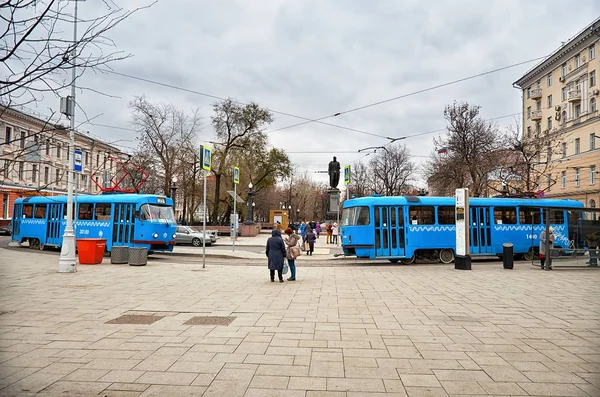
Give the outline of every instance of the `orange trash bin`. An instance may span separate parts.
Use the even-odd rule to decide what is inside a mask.
[[[86,238],[82,239],[76,239],[79,262],[81,264],[98,264],[102,263],[103,258],[106,245],[106,239],[92,238]]]

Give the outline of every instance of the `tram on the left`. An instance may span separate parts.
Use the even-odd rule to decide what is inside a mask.
[[[99,238],[106,239],[106,250],[110,252],[113,246],[146,247],[149,252],[172,251],[175,244],[176,222],[173,210],[173,203],[171,199],[163,196],[136,194],[107,194],[103,195],[79,195],[73,205],[74,226],[76,238]],[[12,224],[12,240],[19,243],[28,242],[30,248],[42,250],[46,247],[61,247],[66,222],[67,208],[67,196],[35,196],[15,200]]]

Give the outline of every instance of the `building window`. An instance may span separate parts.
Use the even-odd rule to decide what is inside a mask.
[[[531,107],[529,107],[531,106],[527,107],[527,119],[530,119],[531,117]]]
[[[552,86],[552,74],[549,74],[547,77],[547,85],[548,87]]]
[[[46,166],[44,170],[44,184],[48,184],[49,182],[49,167]]]
[[[579,104],[574,106],[574,118],[579,118],[581,114],[581,104],[580,106]]]
[[[527,90],[527,98],[530,99],[531,97],[531,87],[528,87]]]
[[[562,113],[562,124],[565,125],[567,120],[567,113],[565,109]]]
[[[85,165],[87,166],[89,163],[89,152],[85,152]]]
[[[595,98],[591,98],[589,104],[589,111],[591,112],[595,112],[596,110],[596,100]]]
[[[576,138],[575,141],[575,154],[579,154],[580,152],[580,138]]]
[[[38,165],[34,164],[32,166],[32,182],[37,182],[37,166]]]
[[[56,156],[57,158],[61,158],[61,143],[59,142],[57,142],[56,147],[57,148],[56,152]]]
[[[595,133],[591,133],[590,136],[590,143],[589,141],[590,151],[595,149],[595,145],[596,137]]]
[[[541,80],[538,80],[536,84],[537,84],[537,88],[540,89],[541,87]]]
[[[547,98],[548,105],[547,105],[549,109],[552,108],[552,95],[549,95]]]
[[[561,76],[564,77],[566,76],[567,70],[567,63],[563,63],[561,66]]]
[[[589,47],[589,59],[590,61],[594,59],[595,59],[595,46],[593,45]]]
[[[590,169],[590,185],[594,185],[595,184],[596,172],[596,166],[591,166]]]
[[[9,216],[9,195],[7,194],[3,194],[3,207],[2,218],[7,219]]]
[[[25,180],[24,179],[24,162],[22,161],[21,160],[18,164],[18,179],[21,181]]]
[[[66,148],[66,158],[68,162],[70,158],[70,145],[67,145]]]
[[[567,87],[563,87],[562,90],[562,101],[566,101],[567,99]]]
[[[4,160],[3,167],[3,176],[4,178],[8,178],[9,174],[9,160]]]
[[[589,86],[592,87],[596,85],[596,77],[595,70],[589,73]]]
[[[541,101],[537,101],[536,104],[536,108],[539,112],[541,109]]]
[[[100,163],[100,155],[98,152],[96,160],[96,167],[99,167]]]
[[[55,182],[57,186],[60,185],[60,170],[58,169],[56,169],[55,176]]]
[[[581,59],[580,54],[578,54],[574,56],[574,67],[575,69],[581,66]]]
[[[20,136],[20,148],[23,149],[25,148],[26,133],[25,131],[21,131]]]
[[[527,137],[530,138],[531,138],[531,126],[528,126],[527,129]]]
[[[540,137],[539,136],[541,133],[541,123],[542,122],[538,121],[536,123],[536,137]]]
[[[575,168],[575,181],[576,187],[580,187],[580,170],[579,168]]]
[[[83,190],[86,190],[87,188],[87,175],[83,174],[82,174],[81,178],[82,182],[82,186],[81,186]]]
[[[547,120],[547,128],[548,132],[551,131],[552,127],[552,117],[548,117]]]
[[[566,158],[567,152],[567,144],[568,143],[564,142],[562,144],[562,158]]]
[[[566,188],[566,171],[562,171],[561,176],[561,184],[562,188]]]
[[[11,127],[6,127],[5,130],[5,144],[9,144],[11,143],[12,129]]]
[[[50,155],[50,139],[46,139],[46,144],[45,153],[46,155]]]

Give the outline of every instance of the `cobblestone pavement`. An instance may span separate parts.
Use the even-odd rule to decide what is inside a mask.
[[[298,282],[270,283],[267,268],[209,265],[205,270],[178,257],[177,263],[151,263],[144,267],[107,264],[78,267],[77,274],[57,274],[57,257],[26,251],[0,249],[0,396],[247,396],[323,397],[442,396],[600,396],[600,273],[594,269],[541,271],[529,265],[517,265],[514,270],[504,270],[497,264],[474,264],[473,271],[457,271],[451,266],[358,266],[298,267]],[[188,320],[200,316],[235,317],[229,325],[187,325]],[[152,325],[107,323],[125,314],[140,315]]]

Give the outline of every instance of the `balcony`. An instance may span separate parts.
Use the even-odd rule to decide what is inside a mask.
[[[531,89],[530,94],[531,99],[538,99],[542,97],[542,89],[540,88],[536,88],[538,89]]]
[[[531,119],[534,120],[541,120],[542,116],[542,111],[540,110],[532,110],[531,113]]]
[[[568,91],[568,101],[570,102],[581,101],[581,90],[572,90]]]

